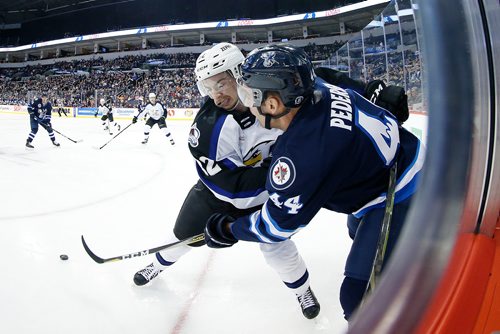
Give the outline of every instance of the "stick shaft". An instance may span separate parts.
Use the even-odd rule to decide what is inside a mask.
[[[195,243],[204,240],[204,234],[202,233],[189,238],[172,243],[148,249],[108,258],[103,258],[96,255],[88,246],[82,234],[81,239],[84,248],[88,255],[96,262],[102,264],[102,263],[113,262],[129,259],[136,257],[143,256],[155,253],[168,248],[173,248],[182,245],[187,245]]]

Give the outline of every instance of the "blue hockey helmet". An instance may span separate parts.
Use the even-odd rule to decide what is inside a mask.
[[[312,64],[307,55],[302,49],[290,45],[282,44],[276,44],[263,47],[253,50],[247,57],[241,66],[241,75],[238,79],[239,84],[238,91],[240,99],[247,107],[259,107],[266,97],[266,93],[272,91],[279,94],[284,105],[288,108],[299,107],[305,100],[309,96],[313,94],[315,76]]]

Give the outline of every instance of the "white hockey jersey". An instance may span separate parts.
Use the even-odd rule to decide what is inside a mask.
[[[149,102],[141,111],[136,114],[137,118],[139,118],[144,115],[147,114],[152,118],[156,120],[159,120],[162,116],[166,118],[167,116],[167,112],[166,110],[161,103],[157,102],[153,105]]]
[[[188,140],[191,153],[196,160],[198,174],[201,180],[218,199],[231,203],[237,208],[242,209],[251,208],[263,204],[269,196],[265,188],[268,166],[262,166],[264,160],[270,156],[272,148],[277,138],[282,132],[277,129],[270,130],[263,128],[249,111],[243,113],[235,112],[228,112],[215,106],[211,98],[201,108],[192,125]]]
[[[112,108],[112,107],[106,104],[104,106],[100,105],[99,104],[98,110],[99,114],[104,115],[108,114],[109,113],[113,113]]]

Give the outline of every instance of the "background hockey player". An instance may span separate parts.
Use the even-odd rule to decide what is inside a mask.
[[[179,213],[169,243],[194,236],[203,232],[206,220],[214,213],[221,212],[234,217],[242,216],[259,209],[269,196],[265,188],[270,152],[281,131],[276,129],[269,130],[263,128],[249,110],[238,99],[235,79],[244,56],[236,46],[228,43],[220,43],[205,51],[198,57],[195,70],[198,88],[202,94],[211,97],[203,103],[191,127],[188,141],[190,151],[196,162],[196,168],[200,179],[190,190]],[[284,283],[297,296],[303,315],[308,318],[315,318],[321,309],[309,286],[309,276],[306,266],[295,245],[290,239],[280,243],[268,244],[261,244],[261,249],[268,264],[277,272]],[[154,262],[134,275],[134,282],[138,285],[144,285],[178,260],[192,248],[186,245],[157,253]],[[204,241],[192,246],[204,246]]]
[[[61,146],[56,140],[54,132],[52,129],[51,121],[52,107],[51,103],[49,102],[46,94],[42,94],[42,97],[34,100],[33,103],[29,104],[27,108],[30,118],[31,132],[30,132],[26,142],[26,147],[31,149],[35,147],[32,144],[40,125],[47,131],[52,142],[53,146]]]
[[[251,107],[260,122],[268,128],[277,128],[284,131],[275,145],[266,185],[269,195],[261,210],[244,217],[236,218],[226,214],[215,214],[206,222],[205,239],[208,246],[216,248],[229,247],[241,240],[270,244],[283,242],[307,225],[321,208],[352,215],[357,221],[349,224],[349,233],[354,239],[345,267],[345,276],[340,293],[340,299],[346,320],[351,316],[364,296],[372,268],[384,214],[391,172],[395,172],[395,197],[385,259],[387,261],[402,229],[412,196],[416,192],[417,179],[423,164],[424,150],[417,138],[399,125],[398,120],[389,112],[371,103],[355,91],[331,85],[316,77],[310,61],[304,52],[294,47],[274,45],[254,50],[242,65],[242,75],[239,79],[238,93],[244,104]]]
[[[156,123],[162,132],[170,141],[171,145],[175,144],[174,140],[171,135],[171,134],[166,125],[167,111],[164,107],[160,102],[156,101],[156,93],[150,93],[148,97],[148,103],[143,109],[139,106],[137,114],[133,118],[132,122],[136,123],[139,118],[144,115],[148,115],[149,117],[146,121],[144,129],[144,139],[141,144],[146,144],[148,141],[151,129]]]
[[[60,118],[62,113],[67,117],[68,117],[67,112],[64,107],[64,101],[62,99],[58,99],[57,101],[57,105],[56,110]]]
[[[100,113],[102,114],[101,119],[104,131],[109,130],[109,135],[113,135],[115,129],[118,133],[119,130],[120,132],[120,126],[114,119],[114,115],[113,109],[111,105],[111,100],[107,100],[107,102],[104,98],[100,98],[98,110],[95,114],[96,118],[99,112]]]

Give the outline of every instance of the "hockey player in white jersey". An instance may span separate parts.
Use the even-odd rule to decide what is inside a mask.
[[[168,242],[173,242],[194,236],[203,232],[206,220],[215,212],[224,212],[238,218],[260,208],[269,196],[265,188],[267,172],[272,148],[281,131],[276,129],[269,130],[262,127],[249,110],[239,101],[235,77],[244,58],[240,50],[234,45],[227,43],[219,43],[201,54],[197,59],[196,66],[197,85],[201,93],[209,97],[202,105],[191,127],[188,141],[191,153],[195,160],[199,180],[190,190],[179,213]],[[283,282],[296,296],[304,316],[309,319],[316,317],[320,310],[320,306],[310,288],[308,270],[293,241],[288,239],[280,243],[259,245],[268,264],[276,271]],[[135,274],[134,281],[136,285],[145,285],[191,250],[191,246],[183,246],[158,252],[153,262]],[[192,246],[201,246],[206,244],[202,241]]]
[[[149,101],[143,109],[139,108],[136,114],[133,118],[132,122],[136,123],[141,116],[148,115],[149,117],[146,122],[144,129],[144,139],[141,144],[147,144],[152,127],[157,124],[160,129],[166,137],[166,138],[170,140],[171,145],[175,145],[174,139],[172,138],[171,134],[166,125],[167,111],[161,103],[156,100],[156,93],[150,93],[148,97]]]
[[[107,101],[103,98],[101,98],[99,102],[99,106],[97,111],[94,116],[98,117],[97,116],[99,112],[102,116],[101,117],[103,128],[104,131],[109,130],[109,134],[113,136],[114,130],[119,131],[120,131],[120,126],[114,119],[113,111],[110,100]]]

